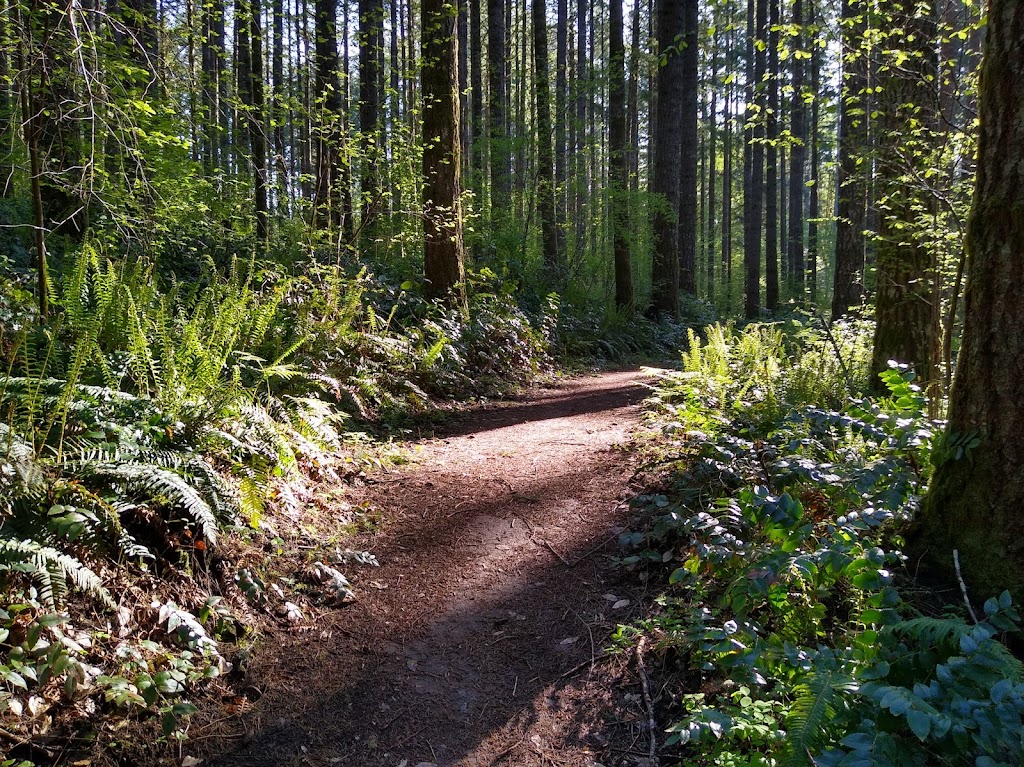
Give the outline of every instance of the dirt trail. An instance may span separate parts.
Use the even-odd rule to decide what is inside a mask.
[[[641,698],[620,661],[591,664],[617,622],[626,620],[637,600],[609,563],[626,513],[621,502],[633,469],[629,455],[621,449],[636,425],[645,389],[637,372],[613,372],[577,379],[555,388],[532,391],[524,401],[475,411],[437,438],[422,442],[422,459],[413,465],[379,475],[362,493],[385,513],[386,526],[368,545],[382,565],[364,578],[359,601],[320,620],[313,631],[270,639],[248,666],[250,683],[270,687],[238,724],[236,737],[207,744],[221,753],[204,764],[221,766],[318,765],[414,767],[423,761],[447,767],[495,765],[639,765],[648,740]],[[370,578],[384,589],[368,587]]]

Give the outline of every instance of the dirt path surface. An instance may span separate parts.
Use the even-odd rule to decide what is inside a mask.
[[[554,388],[535,390],[521,401],[472,412],[440,436],[422,443],[422,458],[414,464],[375,476],[361,494],[383,512],[386,524],[367,545],[382,564],[371,576],[380,588],[361,587],[359,601],[320,619],[312,630],[268,639],[247,667],[248,681],[263,692],[256,705],[237,722],[236,736],[208,744],[221,752],[203,763],[216,766],[315,765],[414,767],[424,762],[444,767],[507,765],[642,765],[648,739],[642,698],[625,660],[600,661],[600,653],[616,623],[627,620],[637,600],[610,562],[626,513],[623,502],[632,472],[631,456],[623,449],[637,423],[645,389],[637,372],[613,372],[576,379]]]

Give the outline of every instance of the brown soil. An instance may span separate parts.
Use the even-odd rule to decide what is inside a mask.
[[[627,446],[646,392],[636,372],[613,372],[577,379],[554,388],[535,390],[521,401],[473,411],[438,437],[421,442],[422,456],[415,464],[375,475],[353,500],[368,500],[384,513],[385,524],[365,544],[381,561],[380,569],[362,570],[358,602],[322,616],[311,629],[267,637],[245,668],[246,681],[257,701],[244,715],[225,718],[204,738],[200,726],[184,752],[206,757],[203,764],[224,767],[315,765],[414,767],[423,762],[449,767],[477,765],[643,765],[649,737],[645,704],[628,659],[602,655],[616,624],[628,621],[638,603],[637,590],[614,569],[615,541],[627,514],[624,503],[633,465]]]

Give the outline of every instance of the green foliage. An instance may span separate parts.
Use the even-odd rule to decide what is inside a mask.
[[[686,764],[773,764],[799,766],[1017,764],[1023,751],[1021,665],[998,639],[1020,626],[1007,594],[985,603],[985,619],[974,626],[960,618],[919,615],[900,595],[900,526],[911,518],[931,472],[930,456],[942,425],[925,417],[926,402],[910,371],[896,366],[881,375],[888,395],[874,399],[847,398],[837,410],[819,407],[833,395],[842,402],[846,375],[822,361],[819,348],[789,339],[776,329],[755,326],[744,333],[720,327],[708,329],[706,342],[692,337],[682,373],[668,374],[649,403],[662,433],[660,449],[678,457],[666,491],[637,497],[636,504],[650,513],[648,529],[623,535],[623,543],[636,550],[622,561],[629,566],[672,567],[662,614],[652,622],[665,647],[677,648],[689,667],[702,669],[703,685],[724,691],[687,701],[670,730],[670,743],[699,743],[680,752]],[[755,740],[746,736],[755,713],[762,725]],[[798,371],[819,369],[818,381]],[[731,690],[744,690],[740,707]]]

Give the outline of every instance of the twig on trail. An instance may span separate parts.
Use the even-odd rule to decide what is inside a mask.
[[[606,545],[617,537],[620,533],[613,533],[613,534],[591,549],[574,559],[569,566],[574,567],[591,556],[603,549]]]
[[[493,763],[496,763],[508,755],[517,748],[523,743],[522,739],[519,739],[510,746],[498,754],[493,758]]]
[[[643,696],[648,718],[647,725],[650,734],[649,755],[649,760],[651,767],[658,767],[658,759],[656,753],[657,748],[656,725],[652,701],[650,693],[650,685],[643,658],[644,646],[646,641],[645,637],[640,639],[635,651],[638,671],[641,678]]]
[[[966,607],[975,625],[979,623],[978,619],[969,600],[967,589],[961,573],[958,549],[953,548],[953,557],[956,574]]]
[[[556,550],[550,542],[546,539],[544,539],[544,543],[550,551],[555,554],[557,558],[563,562],[567,567],[572,567],[572,563],[569,562],[560,552]]]
[[[611,654],[607,653],[601,653],[583,662],[563,673],[560,677],[561,680],[572,676],[589,665],[592,669],[599,662],[607,659],[611,657]]]
[[[29,740],[22,738],[16,734],[4,728],[0,727],[0,736],[8,740],[16,746],[27,746],[31,751],[40,753],[46,756],[48,759],[53,760],[56,756],[55,752],[40,745],[33,743]]]

